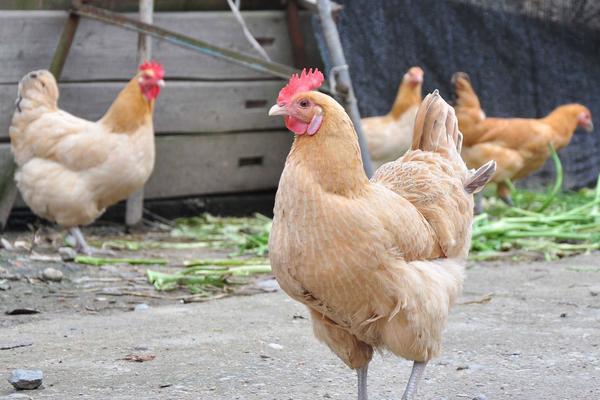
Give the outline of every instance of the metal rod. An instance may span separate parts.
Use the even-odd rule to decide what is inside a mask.
[[[126,209],[125,222],[127,226],[134,226],[140,223],[143,217],[144,191],[144,186],[131,195],[126,202]],[[151,37],[143,33],[138,33],[138,65],[151,58]],[[140,21],[149,24],[153,24],[153,18],[154,0],[139,0],[139,15]]]
[[[202,40],[164,29],[151,24],[142,22],[126,16],[106,10],[87,5],[75,5],[71,12],[81,16],[97,20],[126,29],[149,35],[158,39],[220,59],[247,67],[254,70],[276,76],[281,78],[288,79],[291,74],[299,72],[295,69],[279,63],[271,62],[224,48],[212,45]]]
[[[343,105],[350,117],[354,125],[358,138],[364,169],[368,177],[372,177],[373,169],[365,138],[362,129],[360,114],[352,86],[351,78],[342,47],[338,31],[332,16],[332,8],[329,0],[317,0],[319,15],[325,39],[333,67],[329,74],[330,76],[334,74],[336,85],[334,92],[338,93]]]

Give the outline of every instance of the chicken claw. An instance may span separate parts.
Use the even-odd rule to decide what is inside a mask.
[[[116,254],[110,250],[98,249],[94,248],[88,245],[79,227],[74,227],[69,230],[70,233],[75,240],[75,250],[79,253],[83,254],[87,256],[98,255],[104,255],[113,256]]]

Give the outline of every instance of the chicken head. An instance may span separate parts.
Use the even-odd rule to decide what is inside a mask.
[[[165,84],[163,79],[165,74],[163,66],[155,61],[147,61],[141,65],[139,69],[138,82],[139,83],[141,92],[148,101],[152,101],[157,98],[160,92],[160,88],[164,86]]]
[[[323,109],[310,98],[305,92],[318,88],[324,80],[323,74],[317,70],[310,70],[307,72],[305,68],[300,75],[293,75],[288,84],[280,92],[276,103],[269,111],[269,116],[282,115],[284,118],[286,127],[297,135],[302,135],[307,134],[311,136],[317,133],[323,121]]]

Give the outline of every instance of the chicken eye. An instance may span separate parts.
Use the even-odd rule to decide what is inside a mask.
[[[305,99],[301,99],[299,103],[300,107],[305,108],[307,108],[309,105],[309,101]]]

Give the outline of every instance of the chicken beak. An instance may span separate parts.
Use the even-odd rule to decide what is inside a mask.
[[[157,85],[160,87],[164,87],[165,85],[165,81],[162,79],[161,79],[157,81]]]
[[[270,108],[270,109],[268,113],[269,116],[286,115],[287,115],[287,110],[285,106],[280,106],[276,104]]]
[[[593,123],[590,121],[585,128],[585,130],[589,133],[593,132]]]

